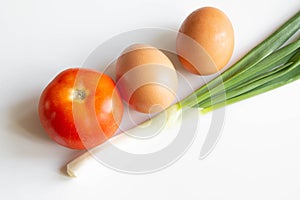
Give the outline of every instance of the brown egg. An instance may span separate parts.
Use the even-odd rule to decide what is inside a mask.
[[[232,55],[234,47],[234,32],[233,27],[228,17],[219,9],[211,7],[204,7],[192,12],[185,20],[181,26],[178,35],[176,44],[177,52],[180,61],[187,70],[193,73],[203,75],[209,75],[217,72],[227,65]]]
[[[166,55],[155,47],[143,44],[134,44],[125,49],[122,54],[118,59],[116,63],[116,73],[117,85],[123,99],[134,109],[140,112],[147,113],[153,113],[161,111],[167,108],[174,100],[176,94],[178,82],[176,71],[172,63]]]

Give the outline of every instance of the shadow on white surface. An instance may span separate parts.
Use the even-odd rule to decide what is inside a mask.
[[[71,160],[83,152],[80,151],[68,149],[57,144],[49,137],[45,131],[40,123],[38,112],[38,107],[39,95],[33,95],[31,98],[21,99],[9,108],[9,113],[8,117],[9,123],[7,124],[7,128],[13,135],[8,137],[14,145],[8,145],[8,150],[18,158],[23,159],[27,159],[34,163],[39,164],[41,161],[46,163],[51,162],[55,163],[58,168],[57,172],[64,177],[69,179],[66,175],[66,169],[64,165],[67,161]]]
[[[13,122],[9,128],[13,130],[12,132],[16,133],[17,134],[21,137],[27,138],[28,140],[39,141],[50,142],[51,140],[46,133],[43,128],[40,122],[38,115],[38,106],[39,96],[35,96],[28,99],[20,99],[20,100],[17,104],[13,105],[11,109],[10,110],[10,115],[9,117],[11,122]]]

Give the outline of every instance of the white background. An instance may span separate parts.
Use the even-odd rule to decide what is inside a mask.
[[[276,90],[230,106],[226,107],[226,118],[221,139],[212,153],[205,160],[198,160],[202,140],[200,135],[186,154],[180,160],[170,167],[157,173],[144,175],[129,175],[116,172],[99,165],[95,173],[88,172],[83,176],[73,179],[65,176],[62,167],[70,160],[81,153],[60,146],[50,140],[41,127],[37,115],[37,104],[40,93],[49,81],[59,72],[68,67],[80,65],[93,49],[109,38],[122,32],[145,27],[158,27],[176,30],[187,15],[194,10],[203,6],[215,6],[221,9],[230,17],[235,29],[235,50],[231,64],[268,35],[277,27],[300,9],[299,0],[236,1],[232,0],[212,1],[149,0],[123,1],[112,0],[106,1],[96,1],[56,0],[48,1],[26,0],[14,0],[6,1],[0,0],[0,55],[1,77],[0,82],[1,92],[0,115],[0,199],[146,199],[293,199],[300,199],[300,133],[299,128],[300,114],[300,80]],[[203,123],[208,120],[203,116]]]

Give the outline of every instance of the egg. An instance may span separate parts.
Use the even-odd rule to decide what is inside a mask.
[[[167,108],[175,99],[178,83],[177,73],[172,63],[164,53],[158,49],[152,46],[144,44],[133,44],[124,50],[117,60],[115,65],[116,67],[116,76],[117,86],[123,99],[134,109],[143,113],[154,113],[159,112]]]
[[[226,66],[232,55],[234,47],[234,32],[233,27],[229,19],[223,11],[213,7],[203,7],[192,12],[184,21],[180,27],[176,42],[176,48],[179,59],[183,66],[189,71],[195,74],[204,75],[208,75],[216,73]]]

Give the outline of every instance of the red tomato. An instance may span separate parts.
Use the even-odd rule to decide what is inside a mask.
[[[40,120],[44,128],[50,137],[59,144],[72,149],[87,149],[98,145],[104,142],[114,134],[118,128],[123,115],[123,104],[114,82],[110,77],[106,75],[93,70],[78,68],[68,69],[62,72],[55,77],[42,92],[39,103],[39,114]]]

